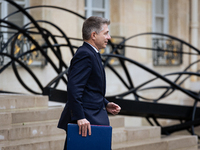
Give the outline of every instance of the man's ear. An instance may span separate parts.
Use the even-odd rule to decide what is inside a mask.
[[[91,39],[93,39],[93,41],[96,37],[96,32],[92,32],[91,35]]]

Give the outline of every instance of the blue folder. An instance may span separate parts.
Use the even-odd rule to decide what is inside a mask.
[[[87,137],[82,137],[82,135],[79,135],[79,128],[77,124],[68,124],[67,137],[67,150],[111,150],[112,131],[112,127],[110,126],[101,126],[91,125],[91,130],[92,134],[89,136],[87,133]]]

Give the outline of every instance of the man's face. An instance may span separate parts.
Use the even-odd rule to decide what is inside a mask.
[[[105,48],[106,48],[106,46],[108,42],[109,38],[110,40],[111,38],[109,34],[109,31],[108,26],[109,25],[105,24],[102,26],[103,30],[98,34],[96,34],[96,36],[95,41],[94,41],[96,46],[98,50]]]

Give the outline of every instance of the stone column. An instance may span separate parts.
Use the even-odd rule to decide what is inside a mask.
[[[191,43],[194,47],[198,47],[198,0],[191,0],[191,25],[190,23],[191,31]],[[198,60],[198,56],[194,55],[191,55],[191,60],[190,58],[191,62],[190,63],[194,62]],[[196,64],[192,66],[191,69],[192,72],[197,72],[198,67],[197,64]],[[191,79],[191,81],[195,82],[196,80],[197,82],[197,78],[196,76],[192,76]]]

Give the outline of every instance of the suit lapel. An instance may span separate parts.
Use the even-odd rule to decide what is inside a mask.
[[[100,54],[97,53],[90,45],[85,42],[84,41],[84,45],[86,45],[94,54],[97,60],[98,65],[100,70],[103,83],[102,84],[103,87],[102,90],[103,95],[105,95],[105,73],[102,63]]]
[[[100,53],[96,53],[97,57],[97,58],[99,65],[102,75],[103,81],[102,79],[103,83],[103,94],[105,94],[105,73],[102,63]]]

